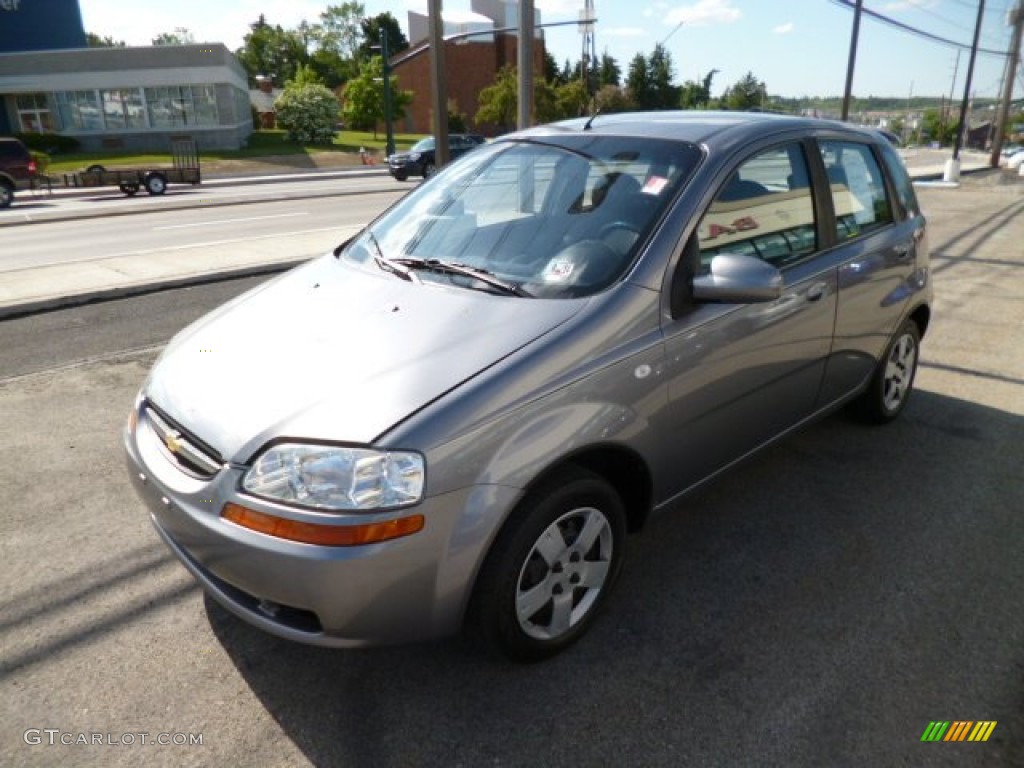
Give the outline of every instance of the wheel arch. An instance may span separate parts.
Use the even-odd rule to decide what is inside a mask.
[[[930,322],[931,313],[930,306],[923,304],[919,306],[909,315],[909,319],[917,325],[920,336],[923,340]]]
[[[632,449],[620,444],[599,444],[584,447],[559,459],[539,473],[522,492],[525,497],[534,488],[546,482],[569,466],[576,466],[590,471],[606,480],[618,494],[626,510],[628,532],[635,532],[641,530],[649,515],[652,506],[653,488],[651,473],[647,464],[641,456]]]

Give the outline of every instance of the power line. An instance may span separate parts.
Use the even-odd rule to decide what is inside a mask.
[[[971,45],[952,40],[926,31],[897,20],[865,7],[861,12],[883,23],[910,33],[924,39],[964,50],[971,50]],[[1008,55],[1003,51],[978,47],[977,52],[1004,58]],[[856,5],[850,0],[829,0],[834,4],[852,11]]]

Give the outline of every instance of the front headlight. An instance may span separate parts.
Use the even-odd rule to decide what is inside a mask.
[[[369,510],[405,506],[418,502],[422,497],[424,485],[424,459],[419,453],[333,446],[284,443],[272,447],[262,453],[243,479],[243,489],[263,498],[331,510]]]

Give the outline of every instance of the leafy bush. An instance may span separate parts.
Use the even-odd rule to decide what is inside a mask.
[[[323,85],[315,84],[291,84],[285,88],[283,94],[275,101],[276,123],[287,131],[286,140],[302,143],[331,143],[335,134],[338,117],[339,105],[333,93]]]
[[[79,141],[71,137],[50,133],[20,133],[14,135],[29,149],[44,152],[51,154],[69,153],[77,151],[80,146]]]

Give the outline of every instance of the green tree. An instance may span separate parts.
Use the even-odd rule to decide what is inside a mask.
[[[586,114],[590,98],[582,79],[574,79],[555,88],[559,117],[576,117]]]
[[[601,87],[594,96],[594,102],[595,110],[605,114],[628,111],[635,108],[635,104],[630,99],[628,94],[622,87],[609,84]]]
[[[631,61],[627,72],[626,87],[631,101],[640,109],[652,109],[652,90],[649,78],[649,71],[647,59],[643,54],[638,52]]]
[[[151,41],[153,46],[175,46],[195,44],[196,40],[190,30],[184,27],[176,27],[173,32],[165,32],[160,34]]]
[[[688,81],[681,87],[680,107],[684,109],[706,109],[711,103],[711,88],[713,79],[718,70],[713,68],[700,82],[694,81]]]
[[[334,51],[344,60],[358,60],[360,48],[363,39],[362,22],[365,16],[365,9],[363,3],[350,1],[337,5],[329,5],[320,15],[320,23],[317,27],[318,44],[320,48]]]
[[[658,43],[647,60],[651,107],[655,109],[669,109],[677,107],[680,99],[679,90],[673,83],[675,74],[671,55],[665,47]]]
[[[543,75],[544,80],[550,83],[556,84],[561,84],[561,74],[557,62],[546,46],[544,50]]]
[[[742,111],[763,106],[767,97],[765,84],[749,72],[732,86],[726,90],[721,99],[721,106],[727,110]]]
[[[275,103],[276,118],[278,125],[287,130],[287,140],[300,143],[331,143],[335,134],[339,110],[337,101],[333,93],[322,84],[303,82],[305,76],[295,81],[290,81]],[[308,73],[308,69],[299,71]]]
[[[950,143],[954,138],[958,125],[958,121],[948,119],[944,113],[937,109],[927,109],[923,114],[921,122],[921,134],[931,141],[937,141],[944,145]]]
[[[362,19],[360,25],[362,40],[358,49],[358,60],[365,60],[375,55],[380,55],[379,47],[382,30],[387,38],[388,52],[391,57],[409,48],[409,43],[402,30],[397,19],[389,12],[384,12],[374,17]]]
[[[103,47],[126,47],[125,41],[115,41],[111,36],[102,37],[89,31],[86,36],[87,46],[92,48]]]
[[[374,56],[363,64],[360,73],[346,84],[343,94],[342,116],[347,126],[359,130],[373,130],[376,137],[377,126],[384,118],[383,61],[380,56]],[[412,100],[412,92],[398,90],[397,78],[391,76],[390,81],[392,100],[392,120],[399,120],[403,118],[406,110]]]
[[[615,58],[610,55],[606,48],[600,58],[598,70],[598,86],[605,86],[610,85],[617,86],[621,85],[621,68]]]
[[[246,70],[251,82],[255,82],[255,76],[260,75],[272,76],[280,83],[293,78],[299,65],[307,64],[309,57],[302,39],[297,32],[284,30],[280,25],[270,25],[261,14],[258,20],[250,25],[250,32],[243,38],[243,47],[236,51],[236,55]]]
[[[511,130],[515,126],[518,106],[517,87],[517,76],[515,68],[506,64],[496,74],[494,83],[481,90],[478,99],[479,107],[475,117],[475,123],[490,123],[498,126],[503,131]]]

